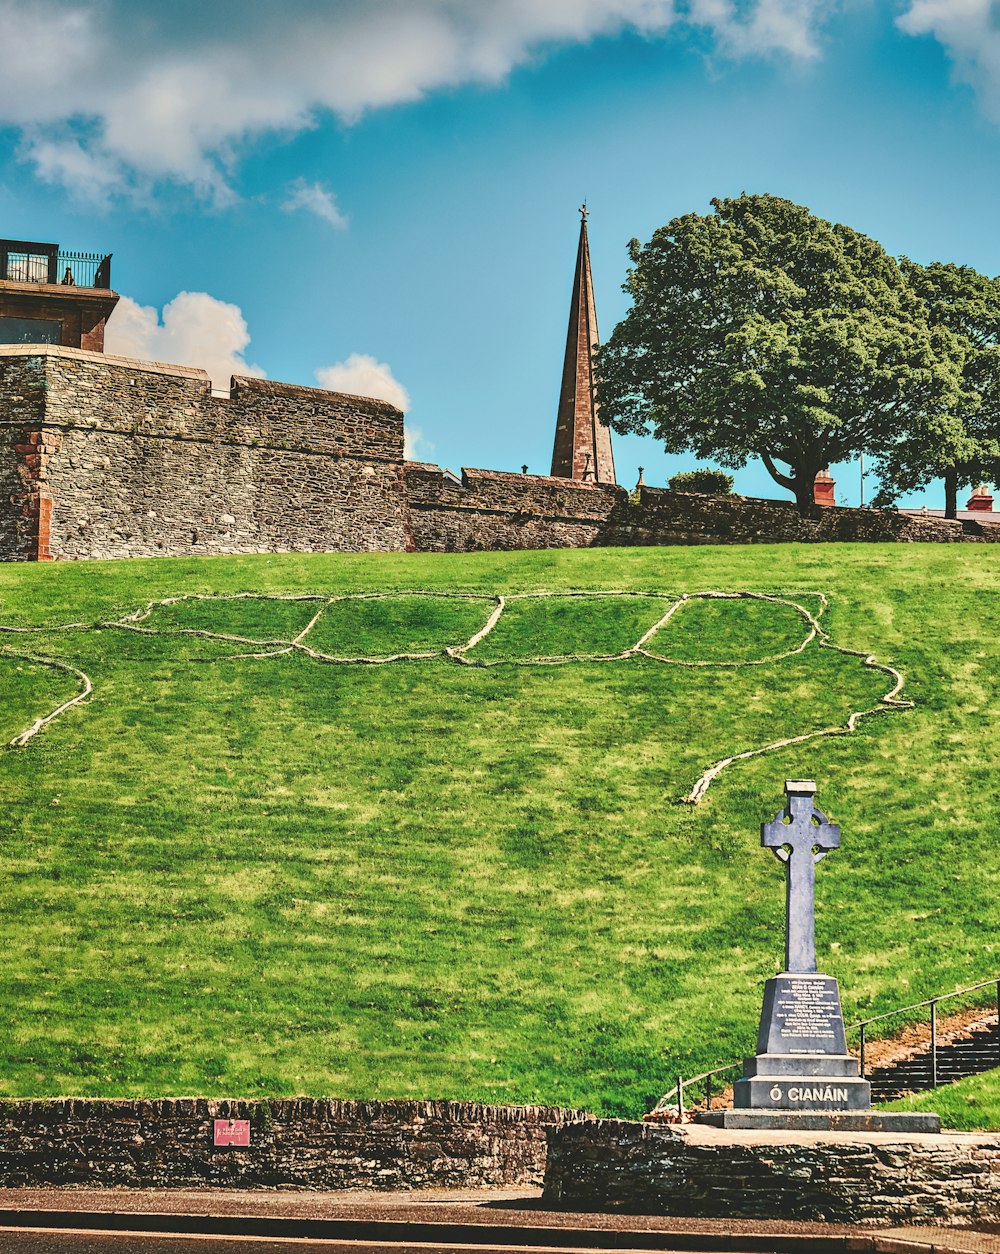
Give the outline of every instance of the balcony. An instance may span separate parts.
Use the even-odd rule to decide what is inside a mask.
[[[110,290],[111,254],[90,253],[63,251],[55,244],[8,240],[0,240],[0,281],[24,284],[46,284],[94,289]]]

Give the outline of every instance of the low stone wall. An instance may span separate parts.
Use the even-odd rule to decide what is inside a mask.
[[[456,552],[589,547],[607,542],[603,539],[609,518],[627,503],[627,492],[621,488],[582,483],[562,478],[463,468],[461,482],[445,474],[439,467],[423,463],[406,463],[406,478],[415,548],[422,552]]]
[[[611,1120],[594,1120],[551,1129],[543,1200],[551,1205],[677,1216],[807,1220],[832,1222],[917,1224],[932,1221],[959,1224],[1000,1217],[1000,1136],[953,1134],[901,1136],[897,1134],[737,1132],[692,1125],[670,1126]]]
[[[599,543],[619,546],[770,543],[781,542],[1000,542],[1000,525],[911,515],[889,510],[830,507],[819,509],[817,518],[802,518],[793,502],[767,499],[683,493],[643,486],[634,501],[609,516]]]
[[[908,515],[891,510],[823,508],[816,518],[801,518],[793,502],[753,498],[683,493],[643,486],[632,498],[623,488],[579,483],[555,477],[464,469],[460,481],[428,463],[406,464],[406,479],[415,547],[418,551],[452,552],[606,546],[618,547],[795,542],[1000,542],[1000,525]]]
[[[148,1187],[230,1186],[358,1189],[473,1188],[540,1184],[545,1164],[547,1128],[586,1116],[559,1108],[496,1106],[444,1101],[366,1102],[300,1099],[253,1103],[204,1099],[116,1100],[59,1099],[0,1103],[0,1183],[1,1187],[60,1184]],[[251,1128],[249,1148],[214,1147],[214,1119],[250,1119]]]

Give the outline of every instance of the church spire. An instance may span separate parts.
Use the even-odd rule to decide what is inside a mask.
[[[599,344],[599,339],[590,262],[587,228],[588,211],[585,203],[581,208],[581,226],[551,471],[551,475],[592,482],[615,484],[616,480],[609,427],[601,422],[594,392],[592,353]]]

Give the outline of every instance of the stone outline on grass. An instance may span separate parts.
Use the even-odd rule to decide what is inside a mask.
[[[627,590],[600,590],[496,594],[407,590],[403,591],[333,595],[257,593],[187,594],[150,601],[138,609],[115,620],[36,627],[0,626],[0,633],[27,634],[74,630],[125,630],[148,636],[180,635],[260,646],[257,650],[227,655],[217,660],[262,660],[299,652],[320,663],[339,665],[376,665],[441,658],[481,670],[505,665],[528,666],[623,661],[639,656],[664,664],[700,668],[735,668],[773,664],[803,652],[812,643],[861,660],[863,666],[886,674],[893,682],[892,687],[870,708],[851,712],[845,722],[724,757],[705,770],[681,801],[697,805],[721,772],[734,763],[818,738],[851,734],[862,717],[913,708],[914,703],[901,695],[906,680],[900,670],[878,661],[873,653],[836,644],[818,621],[830,604],[823,592],[806,593],[820,601],[817,614],[790,598],[765,593],[706,591],[680,594]],[[612,654],[579,654],[481,660],[467,656],[497,625],[510,601],[574,597],[633,597],[672,602],[669,607],[635,644]],[[494,607],[485,624],[466,643],[437,649],[378,656],[339,657],[312,649],[304,640],[328,607],[343,601],[431,598],[493,602]],[[793,648],[762,658],[729,661],[678,659],[646,648],[684,606],[701,599],[756,600],[792,608],[808,627],[803,639]],[[213,602],[240,600],[322,603],[307,625],[292,639],[265,640],[196,628],[157,628],[142,626],[157,607],[197,601]],[[78,681],[78,693],[8,741],[7,748],[19,748],[72,707],[84,701],[95,689],[88,674],[62,661],[0,646],[0,657],[18,658],[67,672]]]

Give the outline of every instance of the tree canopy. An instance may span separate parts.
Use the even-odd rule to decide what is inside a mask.
[[[630,242],[631,267],[625,286],[633,305],[597,357],[602,415],[618,432],[654,433],[670,452],[689,452],[740,469],[752,457],[760,458],[776,482],[793,492],[802,513],[812,510],[814,476],[827,465],[866,452],[880,472],[892,449],[912,432],[957,460],[971,452],[962,417],[964,351],[958,337],[944,319],[934,320],[898,264],[877,242],[845,226],[832,224],[789,201],[770,194],[712,200],[713,214],[685,214],[656,231],[647,245]],[[899,473],[905,472],[905,458],[897,457]]]
[[[882,488],[879,499],[888,502],[900,492],[920,488],[938,476],[945,480],[946,515],[955,517],[958,488],[985,480],[995,481],[1000,473],[1000,279],[984,276],[971,267],[937,262],[924,266],[903,257],[900,264],[904,278],[922,302],[930,326],[946,328],[952,335],[961,355],[961,381],[946,419],[950,430],[956,420],[961,424],[962,436],[957,442],[939,439],[940,417],[933,415],[887,447],[881,466]]]

